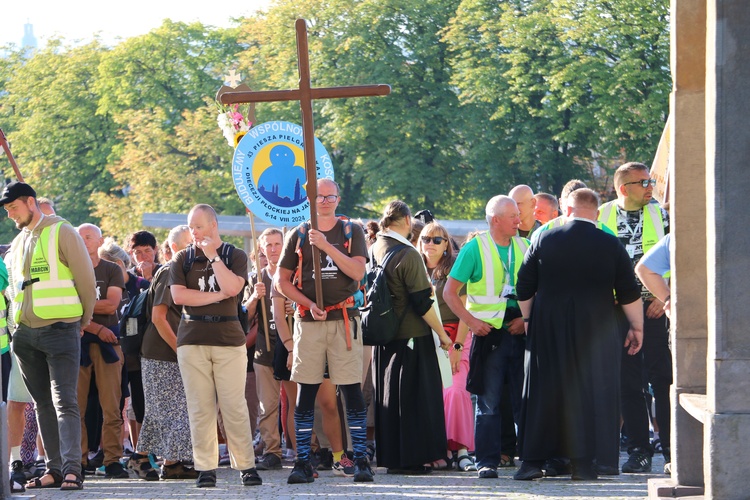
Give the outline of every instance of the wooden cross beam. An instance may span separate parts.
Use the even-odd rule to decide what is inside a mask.
[[[316,208],[317,184],[312,101],[319,99],[359,97],[389,95],[391,86],[383,84],[341,87],[312,88],[311,84],[307,35],[307,23],[305,19],[298,19],[295,23],[297,39],[297,48],[299,77],[299,88],[290,90],[268,91],[227,91],[222,89],[216,97],[223,104],[273,102],[296,100],[300,102],[302,118],[304,161],[307,182],[306,190],[310,205],[311,227],[318,229]],[[316,301],[319,308],[323,308],[322,287],[319,250],[313,245],[313,260],[315,281]]]

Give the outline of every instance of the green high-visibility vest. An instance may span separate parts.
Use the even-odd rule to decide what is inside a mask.
[[[0,293],[0,354],[4,354],[4,353],[9,351],[9,338],[7,325],[6,308],[6,304],[5,297]]]
[[[480,254],[482,267],[482,276],[479,281],[467,283],[467,310],[475,317],[489,324],[498,329],[502,328],[507,303],[507,299],[501,297],[504,285],[514,283],[529,243],[527,239],[518,236],[512,237],[509,255],[509,269],[514,276],[507,276],[497,247],[488,230],[476,237]]]
[[[74,284],[72,271],[59,260],[59,227],[68,221],[62,221],[53,225],[43,228],[34,248],[30,268],[30,283],[23,289],[17,288],[17,292],[14,298],[14,319],[17,324],[20,320],[21,306],[25,294],[31,289],[32,308],[35,315],[42,319],[61,319],[79,317],[83,314],[82,304]],[[19,245],[13,257],[14,262],[23,262],[24,256],[23,245]]]
[[[650,203],[643,207],[642,245],[644,254],[662,238],[665,236],[663,221],[660,208],[658,205]],[[617,220],[616,201],[612,201],[604,204],[600,207],[599,219],[617,235]]]

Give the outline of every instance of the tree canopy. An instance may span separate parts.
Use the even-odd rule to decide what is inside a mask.
[[[145,212],[184,212],[197,202],[211,203],[223,214],[239,215],[246,212],[235,192],[230,176],[232,151],[218,126],[214,96],[229,69],[235,68],[253,90],[296,88],[298,79],[294,27],[296,17],[308,18],[311,72],[314,87],[385,83],[393,88],[388,97],[326,100],[313,103],[316,134],[330,151],[342,193],[341,211],[352,216],[375,217],[384,204],[399,197],[416,210],[429,207],[439,218],[479,218],[487,198],[525,182],[537,190],[556,193],[573,176],[598,184],[591,166],[605,170],[627,160],[651,162],[666,118],[670,90],[668,4],[665,0],[582,1],[578,0],[279,0],[267,10],[241,20],[231,29],[168,21],[149,33],[106,47],[97,38],[80,46],[56,40],[32,54],[10,48],[0,60],[0,123],[28,182],[41,194],[55,200],[59,212],[74,224],[93,222],[118,239],[141,227]],[[290,102],[261,104],[256,107],[257,122],[275,120],[300,121],[298,104]],[[9,241],[15,231],[6,219],[0,226],[0,242]],[[7,178],[13,176],[8,161],[1,160]]]

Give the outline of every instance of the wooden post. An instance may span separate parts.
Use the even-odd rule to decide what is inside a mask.
[[[0,128],[0,144],[4,150],[13,169],[17,179],[21,182],[24,182],[24,179],[16,162],[10,150],[10,148],[5,135]]]
[[[259,249],[254,222],[254,215],[251,211],[247,210],[251,225],[251,231],[253,243],[255,250],[255,266],[258,283],[261,281],[261,271],[259,257]],[[265,300],[265,296],[260,299],[261,312],[264,328],[266,346],[266,350],[270,350],[270,342],[268,320],[266,313]]]

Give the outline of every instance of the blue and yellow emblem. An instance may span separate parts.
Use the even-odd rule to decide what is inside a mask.
[[[277,225],[295,225],[310,218],[309,205],[306,192],[306,174],[304,166],[304,158],[302,126],[282,121],[274,121],[257,125],[249,130],[239,142],[235,150],[232,165],[232,176],[235,187],[240,198],[248,209],[256,216],[269,223]],[[316,172],[318,178],[334,178],[333,166],[329,155],[322,143],[315,137]]]

